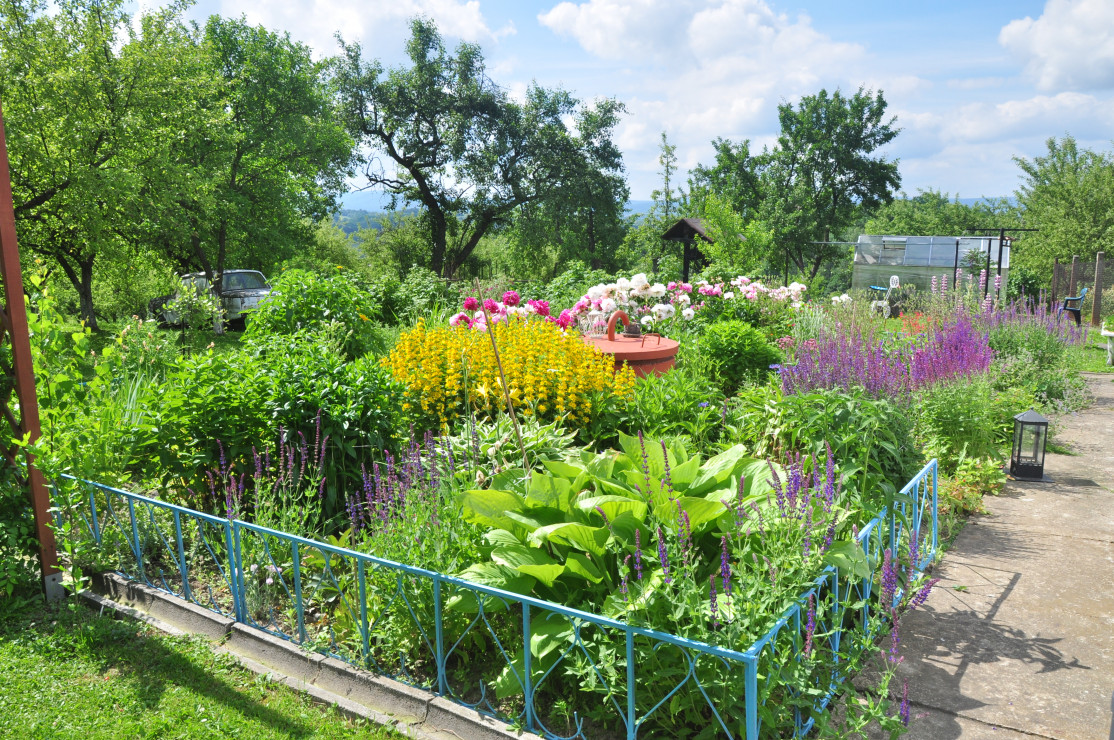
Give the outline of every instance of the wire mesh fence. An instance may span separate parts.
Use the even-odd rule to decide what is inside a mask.
[[[1076,258],[1070,261],[1056,262],[1053,268],[1051,299],[1054,306],[1062,306],[1065,298],[1079,296],[1086,288],[1086,294],[1082,302],[1081,319],[1083,323],[1090,323],[1094,326],[1100,325],[1102,320],[1114,314],[1114,265],[1101,251],[1093,261]]]

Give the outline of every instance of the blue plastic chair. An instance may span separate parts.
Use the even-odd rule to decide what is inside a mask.
[[[1083,301],[1088,291],[1087,287],[1083,287],[1079,296],[1065,298],[1058,312],[1058,318],[1064,311],[1069,313],[1073,316],[1077,326],[1081,326],[1081,314]],[[1069,303],[1075,303],[1075,306],[1069,306]]]

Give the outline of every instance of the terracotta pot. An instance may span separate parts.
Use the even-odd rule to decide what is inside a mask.
[[[616,335],[617,322],[621,319],[629,326],[630,320],[627,314],[621,310],[613,313],[609,320],[607,335],[598,337],[584,337],[584,341],[613,356],[617,372],[624,363],[630,365],[638,377],[645,377],[651,373],[661,376],[673,368],[679,346],[679,342],[653,334],[646,334],[636,337]]]

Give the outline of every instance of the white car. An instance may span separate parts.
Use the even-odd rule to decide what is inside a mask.
[[[271,288],[263,273],[252,270],[228,270],[223,273],[221,298],[227,321],[242,324],[247,313],[255,309],[263,298],[270,294]],[[167,309],[167,305],[176,295],[169,295],[151,301],[150,305],[151,313],[167,325],[178,325],[182,320],[176,312]],[[199,292],[212,289],[204,273],[191,273],[180,277],[182,281],[193,285]]]

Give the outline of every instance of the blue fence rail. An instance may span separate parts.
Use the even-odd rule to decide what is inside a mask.
[[[867,646],[875,639],[878,620],[870,611],[883,550],[914,554],[916,575],[934,560],[937,549],[936,460],[931,461],[904,487],[892,510],[875,517],[857,535],[871,572],[854,574],[829,566],[759,641],[734,651],[348,549],[343,541],[321,542],[233,519],[222,518],[70,476],[62,478],[82,489],[80,511],[93,544],[94,564],[227,617],[552,738],[635,737],[674,731],[678,722],[697,726],[700,736],[756,739],[791,729],[801,736],[813,726],[812,712],[824,710],[844,676],[838,659],[850,648]],[[831,673],[817,679],[811,704],[778,683],[778,666],[792,663],[805,647],[808,605],[818,606],[815,633],[835,660]],[[592,701],[566,703],[569,676]],[[538,696],[545,697],[545,711],[539,711]]]

